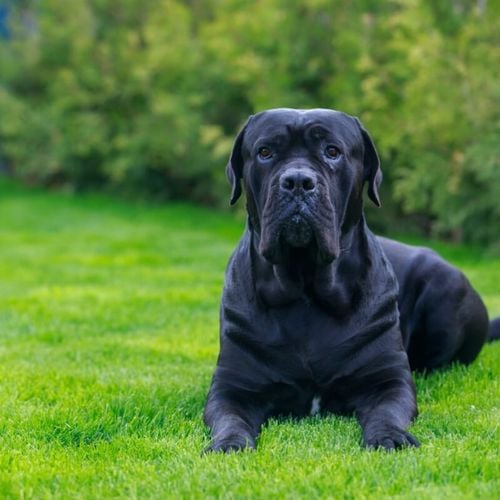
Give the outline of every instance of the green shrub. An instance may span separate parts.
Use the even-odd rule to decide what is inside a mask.
[[[500,245],[500,232],[494,230],[499,217],[500,176],[498,172],[500,117],[498,74],[500,50],[495,38],[500,30],[500,3],[396,0],[386,2],[335,0],[260,0],[256,2],[209,0],[200,3],[168,0],[72,0],[71,9],[57,0],[10,2],[11,40],[0,41],[0,153],[12,164],[15,175],[34,183],[63,185],[78,190],[100,187],[123,193],[160,198],[186,198],[211,204],[226,203],[224,167],[235,132],[250,113],[269,107],[332,107],[360,116],[377,143],[385,172],[385,201],[396,200],[388,214],[417,216],[429,232]]]

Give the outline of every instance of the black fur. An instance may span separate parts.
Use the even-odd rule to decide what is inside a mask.
[[[242,238],[228,264],[221,307],[220,351],[203,418],[212,431],[211,451],[226,451],[253,448],[261,426],[270,416],[289,415],[299,417],[309,415],[314,398],[320,398],[321,411],[356,416],[363,429],[363,446],[394,449],[419,443],[406,429],[418,412],[411,369],[430,370],[456,360],[468,363],[475,358],[487,336],[488,326],[485,306],[462,274],[428,250],[414,248],[373,236],[364,220],[362,194],[364,183],[368,184],[368,196],[378,206],[381,175],[378,157],[369,135],[355,118],[337,111],[276,109],[251,116],[236,140],[227,171],[232,187],[231,203],[236,202],[244,187],[247,199],[248,223]]]

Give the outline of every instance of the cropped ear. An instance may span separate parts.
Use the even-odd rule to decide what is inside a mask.
[[[245,132],[252,117],[251,115],[239,133],[235,140],[229,161],[226,167],[226,175],[228,180],[232,187],[230,206],[234,205],[241,195],[242,191],[241,186],[241,182],[243,175],[243,165],[244,163],[242,153],[242,145]]]
[[[364,170],[364,181],[368,182],[368,195],[371,201],[379,208],[381,205],[378,189],[382,181],[383,175],[380,166],[380,161],[376,149],[370,136],[359,120],[355,118],[361,132],[364,144],[364,156],[363,160]]]

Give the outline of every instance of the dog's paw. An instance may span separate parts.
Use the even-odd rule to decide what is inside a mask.
[[[381,429],[364,437],[364,447],[372,449],[384,449],[387,451],[391,451],[407,447],[419,447],[420,443],[413,435],[406,431],[395,427],[386,427],[388,428]]]
[[[217,440],[212,441],[208,447],[204,451],[204,453],[221,452],[225,453],[236,452],[245,450],[250,449],[255,449],[255,443],[253,439],[246,437],[233,435],[223,439]]]

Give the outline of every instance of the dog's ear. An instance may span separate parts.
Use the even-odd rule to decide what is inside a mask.
[[[368,182],[368,195],[371,201],[379,208],[381,205],[378,189],[382,181],[383,174],[380,168],[380,161],[373,142],[370,136],[359,120],[356,117],[356,121],[360,129],[364,145],[364,156],[363,160],[364,168],[364,181]]]
[[[245,133],[252,116],[250,116],[236,138],[230,157],[229,161],[226,167],[226,175],[228,180],[232,187],[230,206],[234,205],[241,195],[242,191],[241,182],[243,175],[243,166],[242,145]]]

